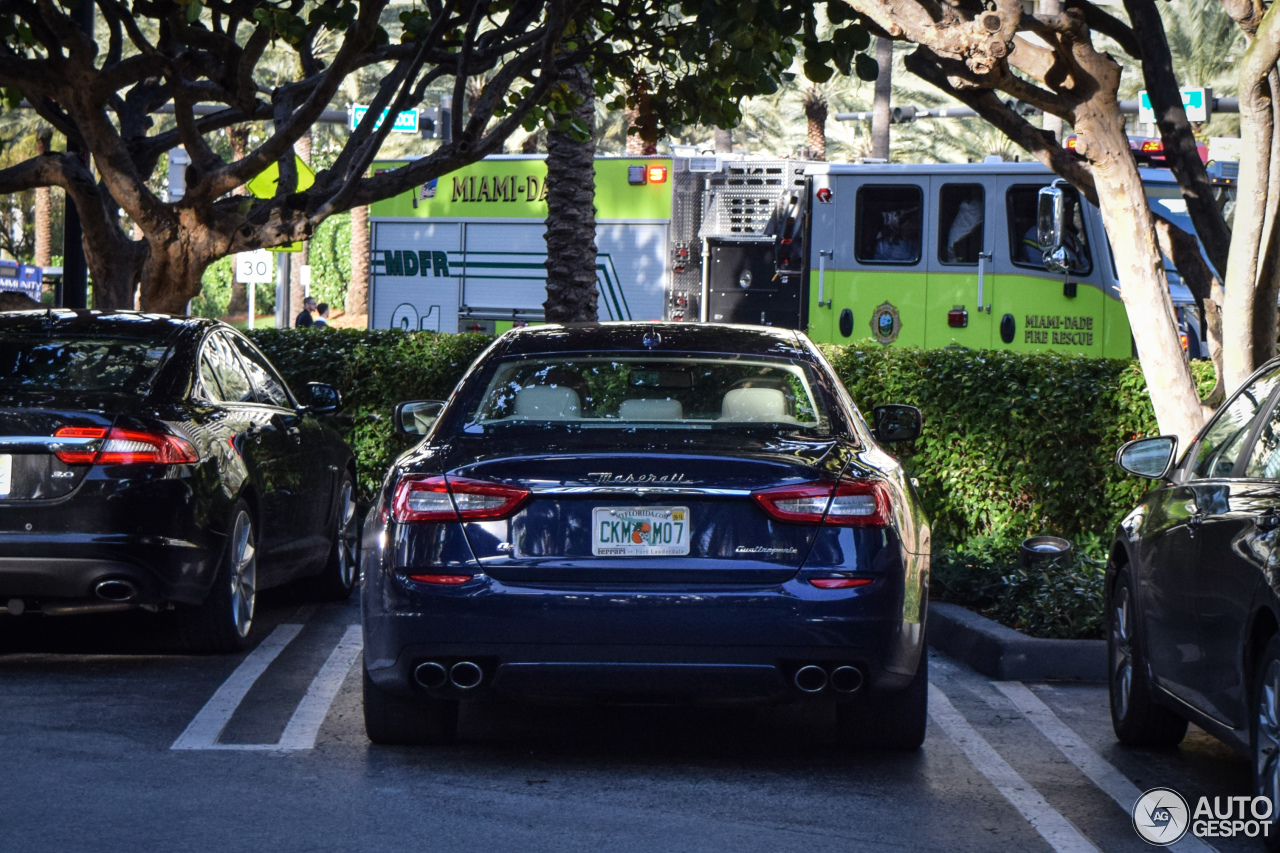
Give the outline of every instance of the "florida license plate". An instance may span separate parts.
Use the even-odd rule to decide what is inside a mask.
[[[6,497],[10,494],[12,485],[12,456],[7,454],[0,454],[0,497]]]
[[[689,511],[687,507],[598,507],[593,509],[592,552],[594,556],[666,556],[689,555]]]

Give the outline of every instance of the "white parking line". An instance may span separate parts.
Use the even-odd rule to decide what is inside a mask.
[[[301,624],[281,624],[247,656],[231,675],[220,687],[171,746],[173,750],[217,749],[216,740],[242,700],[269,665],[303,628]]]
[[[1133,807],[1142,793],[1129,779],[1092,749],[1037,696],[1021,682],[994,682],[994,686],[1003,693],[1024,716],[1088,778],[1100,789],[1113,799],[1126,814],[1131,814]],[[1210,853],[1216,849],[1204,841],[1189,834],[1168,849],[1193,853]]]
[[[1013,769],[969,723],[937,685],[929,684],[929,716],[965,754],[970,761],[1021,814],[1057,853],[1098,853],[1097,849],[1064,817],[1045,801],[1043,797]]]
[[[362,627],[357,624],[348,627],[342,639],[321,668],[288,723],[276,747],[282,750],[304,750],[313,748],[320,728],[349,671],[362,651]]]

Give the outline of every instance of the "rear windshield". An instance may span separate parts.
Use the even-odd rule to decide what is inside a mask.
[[[557,424],[589,429],[650,428],[705,429],[747,428],[805,432],[824,436],[831,430],[822,395],[815,393],[812,369],[801,363],[699,356],[660,358],[570,355],[533,357],[501,361],[481,383],[482,391],[463,403],[467,433],[512,427]]]
[[[144,391],[167,349],[163,344],[131,338],[16,335],[0,336],[0,391],[30,390],[111,391],[138,393]]]

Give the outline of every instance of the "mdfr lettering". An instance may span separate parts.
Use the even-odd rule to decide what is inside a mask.
[[[430,270],[436,277],[443,276],[450,277],[448,258],[445,252],[424,250],[414,251],[384,251],[383,275],[392,276],[427,276]]]

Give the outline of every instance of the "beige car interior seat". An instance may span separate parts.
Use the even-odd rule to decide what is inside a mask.
[[[721,421],[742,422],[791,422],[795,420],[787,414],[786,398],[782,391],[775,388],[738,388],[726,392],[722,402]]]
[[[648,421],[677,421],[683,419],[683,411],[681,401],[670,399],[654,399],[636,398],[624,400],[619,407],[619,417],[625,420]]]
[[[516,395],[514,417],[537,420],[561,420],[578,419],[581,415],[581,402],[577,392],[568,387],[535,385],[522,388]]]

